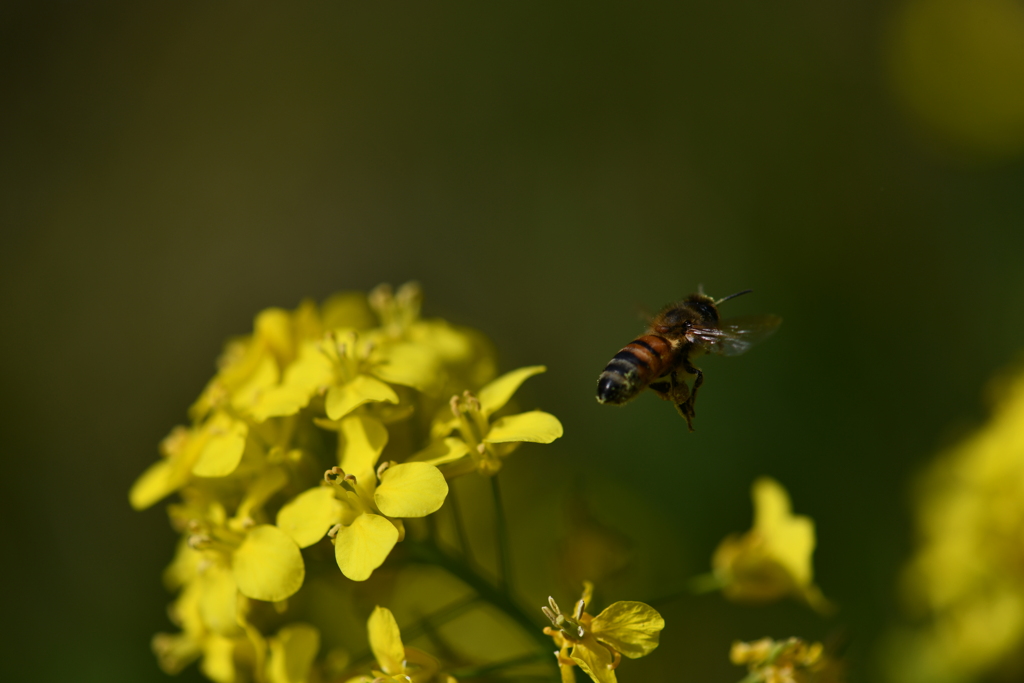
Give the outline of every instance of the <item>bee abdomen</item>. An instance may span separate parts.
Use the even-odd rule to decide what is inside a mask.
[[[664,338],[658,335],[648,334],[638,338],[622,349],[608,364],[599,377],[597,391],[597,400],[601,403],[621,404],[633,398],[652,381],[663,374],[670,367],[673,350],[671,344]]]

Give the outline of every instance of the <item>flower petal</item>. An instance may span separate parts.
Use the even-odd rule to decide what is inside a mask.
[[[235,648],[237,640],[213,634],[206,638],[203,644],[204,652],[203,658],[199,666],[201,672],[208,678],[216,683],[233,683],[239,679],[235,664]]]
[[[441,442],[432,445],[413,456],[413,459],[431,464],[435,466],[455,461],[469,454],[469,446],[461,439],[453,437],[447,437]]]
[[[381,512],[390,517],[406,518],[423,517],[436,511],[441,507],[448,493],[448,486],[443,475],[435,466],[422,462],[411,462],[392,466],[383,473],[380,484],[374,494],[374,501]]]
[[[815,534],[813,521],[809,517],[792,515],[790,499],[785,489],[776,481],[767,477],[761,477],[753,483],[752,492],[755,510],[753,527],[765,541],[767,552],[789,571],[798,586],[809,585],[813,577],[812,556],[815,545]]]
[[[400,631],[396,621],[390,610],[377,605],[368,620],[368,635],[371,649],[378,664],[385,673],[392,675],[402,673],[404,669],[405,649],[401,639]]]
[[[373,373],[379,378],[387,382],[411,387],[421,391],[427,391],[437,382],[440,372],[437,355],[430,348],[423,345],[407,343],[399,343],[386,346],[380,353],[382,363],[374,368]]]
[[[223,412],[213,417],[204,429],[209,435],[192,469],[194,475],[204,477],[222,477],[232,473],[237,467],[244,451],[248,427],[245,422],[232,418]]]
[[[262,392],[278,384],[280,375],[277,364],[272,355],[267,354],[261,357],[258,364],[248,378],[231,392],[231,404],[235,408],[244,412],[257,401]]]
[[[573,647],[570,658],[578,664],[583,671],[598,683],[617,683],[616,671],[610,667],[614,660],[612,653],[608,648],[597,641],[592,634],[588,632],[582,641]]]
[[[135,481],[129,493],[129,501],[134,510],[142,510],[146,509],[176,490],[183,482],[184,478],[180,476],[178,470],[171,461],[163,459],[153,464]]]
[[[559,420],[552,415],[542,411],[532,411],[505,417],[495,422],[484,439],[488,443],[526,442],[550,443],[563,435],[563,428]]]
[[[324,327],[328,329],[348,327],[359,329],[368,329],[374,327],[377,323],[376,316],[368,305],[366,293],[346,290],[332,295],[321,305],[321,313]]]
[[[321,341],[308,341],[303,344],[296,360],[285,370],[283,384],[291,385],[313,390],[320,386],[326,385],[332,381],[334,372],[332,362],[321,349]]]
[[[261,525],[250,529],[245,539],[233,554],[232,566],[236,582],[241,593],[250,598],[274,602],[282,600],[297,592],[302,585],[305,575],[305,570],[301,553],[294,540],[285,532],[273,525]]]
[[[591,628],[595,637],[627,657],[634,659],[648,654],[658,646],[660,632],[665,626],[664,620],[656,610],[642,602],[630,601],[621,601],[612,604],[592,620]]]
[[[399,532],[390,521],[381,516],[370,514],[362,514],[350,525],[339,529],[335,541],[335,558],[344,576],[356,581],[368,580],[374,570],[382,564],[398,540]]]
[[[338,442],[339,464],[344,471],[355,475],[361,483],[367,478],[372,479],[377,461],[388,440],[388,432],[385,426],[375,418],[357,415],[349,415],[340,421]]]
[[[479,398],[481,405],[481,410],[485,416],[489,416],[506,405],[511,398],[521,385],[528,378],[546,371],[546,367],[541,365],[530,366],[511,371],[497,378],[482,388],[479,393]]]
[[[227,568],[217,564],[212,564],[198,577],[201,588],[198,609],[204,625],[215,633],[226,636],[232,636],[238,634],[240,630],[237,617],[237,588],[232,574]]]
[[[331,526],[339,522],[342,512],[342,504],[335,496],[332,487],[321,486],[307,490],[282,507],[277,515],[277,526],[290,535],[300,548],[310,547],[324,537]]]
[[[318,630],[311,625],[303,623],[293,623],[281,628],[274,638],[270,640],[270,653],[268,665],[268,676],[270,683],[306,683],[320,645],[320,635]]]
[[[293,415],[306,406],[314,391],[300,386],[282,384],[277,386],[271,387],[261,393],[250,409],[250,414],[256,422],[262,422],[271,417],[277,417]]]
[[[254,321],[254,336],[265,342],[272,351],[282,358],[286,358],[292,355],[293,349],[291,318],[290,312],[280,308],[269,308],[259,312]]]
[[[325,406],[327,415],[330,419],[335,420],[342,418],[356,408],[366,403],[381,401],[397,404],[400,399],[391,387],[376,378],[366,375],[357,375],[354,379],[342,385],[333,387],[327,393]]]

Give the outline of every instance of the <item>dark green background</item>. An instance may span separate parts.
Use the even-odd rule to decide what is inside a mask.
[[[325,3],[271,8],[245,3],[6,4],[0,9],[2,186],[2,445],[4,679],[10,680],[161,681],[148,645],[152,632],[169,629],[160,574],[174,541],[160,506],[139,515],[128,508],[126,491],[210,375],[224,337],[249,331],[253,314],[267,305],[294,306],[304,297],[418,278],[427,290],[426,312],[482,329],[498,343],[504,369],[542,361],[551,371],[528,385],[525,399],[562,417],[567,436],[542,456],[524,451],[517,481],[542,476],[545,457],[650,499],[677,533],[662,542],[686,559],[678,578],[704,571],[717,540],[750,524],[749,483],[761,473],[777,477],[818,525],[817,578],[843,611],[830,622],[795,604],[739,609],[714,595],[669,607],[662,651],[620,670],[622,680],[734,681],[743,673],[726,662],[731,639],[797,635],[821,638],[844,626],[855,667],[869,677],[876,640],[897,614],[895,575],[911,549],[907,494],[911,477],[957,430],[983,417],[982,387],[1024,347],[1024,168],[1019,159],[988,166],[964,164],[932,144],[897,107],[884,79],[880,47],[888,2],[742,1],[729,3],[679,2],[655,8],[592,3],[437,4]],[[593,397],[596,377],[609,358],[642,328],[635,313],[692,292],[700,282],[717,297],[750,286],[756,293],[726,305],[731,313],[778,312],[786,321],[777,336],[742,359],[708,359],[695,434],[666,406],[649,395],[620,410],[598,406]],[[614,500],[598,513],[614,524]]]

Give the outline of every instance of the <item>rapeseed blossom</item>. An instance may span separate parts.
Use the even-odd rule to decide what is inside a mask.
[[[351,678],[346,683],[456,683],[456,678],[440,672],[440,664],[435,658],[419,649],[403,646],[400,630],[392,613],[386,608],[377,606],[369,618],[367,626],[370,646],[379,670],[373,670],[373,677],[362,675]]]
[[[492,416],[503,408],[526,379],[546,371],[545,366],[530,366],[509,372],[484,386],[478,396],[466,390],[462,396],[452,396],[450,403],[450,415],[442,415],[434,421],[431,429],[432,435],[438,441],[414,457],[444,468],[445,476],[450,478],[474,471],[484,475],[495,475],[501,468],[503,459],[524,442],[550,443],[563,435],[562,424],[551,414],[537,410],[511,415],[492,421]]]
[[[411,535],[416,556],[444,557],[432,539],[430,524],[406,527],[441,510],[458,458],[441,459],[446,472],[418,455],[453,442],[476,468],[494,475],[503,457],[522,441],[549,443],[563,433],[557,418],[537,410],[518,415],[497,415],[525,379],[543,370],[537,365],[496,379],[493,345],[479,332],[420,317],[422,295],[417,285],[404,285],[395,292],[384,285],[367,294],[337,294],[320,306],[306,300],[296,310],[269,309],[256,316],[252,335],[229,340],[214,376],[189,410],[190,424],[174,428],[160,446],[160,459],[140,476],[128,495],[133,508],[144,509],[175,493],[181,499],[168,507],[172,524],[183,536],[164,580],[177,594],[170,613],[180,632],[155,636],[153,644],[161,666],[171,674],[197,660],[204,675],[219,683],[254,680],[269,683],[299,683],[343,676],[351,653],[339,644],[349,618],[339,612],[326,620],[322,609],[313,609],[317,600],[354,593],[392,554],[397,544]],[[370,639],[387,680],[431,681],[431,665],[407,656],[401,667],[388,658],[398,637],[383,607],[371,617]]]
[[[822,643],[808,643],[798,638],[791,638],[781,641],[765,638],[754,642],[734,642],[730,651],[730,659],[733,664],[748,666],[748,674],[741,683],[841,683],[844,671],[841,662],[827,654]]]
[[[986,424],[938,457],[921,476],[915,494],[918,548],[905,570],[902,593],[908,608],[918,625],[892,634],[887,664],[893,679],[910,683],[947,683],[976,680],[987,675],[1015,681],[1020,675],[1020,654],[1024,645],[1024,428],[1024,372],[1005,377],[997,388],[995,410]]]
[[[774,601],[786,596],[796,597],[806,602],[817,611],[828,612],[833,608],[813,582],[812,556],[816,541],[813,521],[809,517],[792,515],[789,495],[779,483],[769,477],[762,477],[753,483],[754,521],[752,529],[744,534],[734,534],[724,539],[715,551],[712,562],[714,578],[727,598],[739,602],[760,603]]]
[[[616,671],[623,655],[635,659],[649,654],[658,646],[660,632],[666,624],[658,612],[642,602],[628,601],[615,602],[595,617],[584,611],[592,598],[593,584],[586,582],[582,596],[571,613],[563,613],[553,598],[549,598],[549,605],[541,609],[553,625],[544,629],[544,633],[552,637],[558,649],[557,656],[563,683],[574,681],[573,667],[578,666],[597,683],[617,683]]]

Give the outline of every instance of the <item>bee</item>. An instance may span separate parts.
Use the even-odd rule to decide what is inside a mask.
[[[667,305],[651,320],[646,333],[626,345],[607,365],[597,380],[597,399],[599,403],[618,405],[626,403],[638,395],[644,388],[649,387],[663,399],[672,401],[680,415],[686,419],[689,430],[693,432],[694,405],[698,390],[705,380],[702,372],[691,360],[704,353],[733,356],[746,352],[751,346],[771,335],[781,323],[781,318],[774,315],[745,316],[720,321],[718,307],[723,302],[753,291],[744,290],[715,301],[701,291],[678,302]],[[691,389],[687,384],[688,377],[694,377]]]

